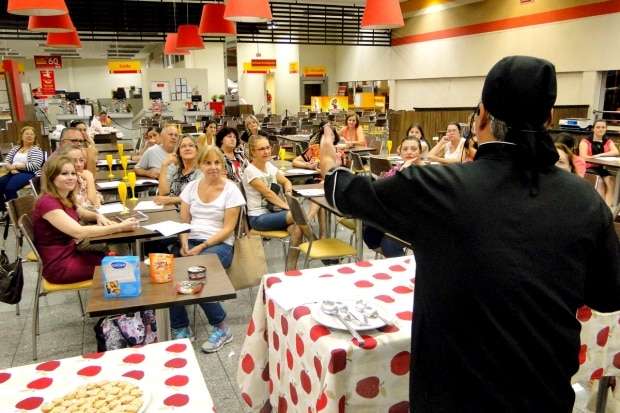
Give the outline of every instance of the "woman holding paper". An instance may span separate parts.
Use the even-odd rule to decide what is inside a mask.
[[[154,202],[160,205],[180,204],[181,201],[179,196],[187,184],[202,177],[202,173],[196,164],[196,160],[198,152],[198,147],[192,138],[188,136],[183,138],[175,153],[168,156],[164,161],[160,170],[159,183],[158,189],[159,195],[155,197]]]
[[[216,254],[225,269],[231,265],[233,255],[234,233],[240,213],[240,209],[246,202],[236,184],[226,178],[224,171],[225,160],[221,151],[214,146],[204,146],[199,155],[199,164],[203,174],[201,179],[190,182],[181,193],[181,221],[191,225],[191,233],[180,234],[180,255],[185,256],[192,256],[204,254]],[[225,322],[226,314],[221,305],[217,303],[199,303],[214,329],[208,339],[202,346],[202,350],[208,353],[218,351],[223,345],[232,341],[232,334]],[[189,320],[184,306],[172,306],[171,311],[171,321],[173,339],[190,337]]]
[[[101,206],[102,198],[101,194],[97,190],[95,180],[91,172],[85,168],[86,162],[84,150],[80,148],[69,147],[62,151],[61,155],[72,159],[74,164],[77,175],[77,184],[75,192],[76,204],[85,208],[92,208],[97,209]]]
[[[56,156],[46,162],[44,177],[46,188],[35,204],[32,215],[34,242],[41,257],[43,268],[43,276],[47,281],[57,284],[68,284],[92,279],[94,268],[101,263],[102,253],[78,251],[76,242],[87,237],[98,237],[126,231],[134,231],[138,226],[138,222],[132,218],[119,223],[113,223],[105,217],[76,204],[75,197],[78,176],[72,159],[65,156]],[[96,225],[81,225],[79,220],[96,222]]]

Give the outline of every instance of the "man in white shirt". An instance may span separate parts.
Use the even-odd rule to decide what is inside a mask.
[[[169,155],[174,153],[179,137],[177,126],[169,125],[164,127],[160,134],[161,138],[161,144],[155,145],[146,150],[135,168],[136,175],[159,179],[160,169],[163,162]]]

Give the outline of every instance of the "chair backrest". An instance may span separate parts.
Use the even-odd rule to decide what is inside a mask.
[[[303,234],[310,242],[314,241],[316,237],[310,225],[309,225],[307,216],[298,199],[286,193],[286,197],[290,210],[291,214],[296,225],[302,230]]]
[[[584,175],[584,179],[588,182],[593,186],[596,187],[599,178],[598,175],[587,173]]]
[[[116,144],[117,141],[117,137],[116,133],[110,133],[108,134],[98,134],[94,135],[94,141],[96,144],[101,143],[111,143]]]
[[[365,171],[363,163],[361,158],[359,154],[354,152],[350,152],[351,160],[352,160],[351,167],[352,172],[363,172]]]
[[[370,156],[370,162],[369,160],[371,173],[375,175],[380,176],[382,173],[387,172],[391,169],[391,164],[389,160],[384,158],[379,158],[374,156]]]
[[[376,136],[375,136],[370,135],[366,137],[368,147],[371,147],[375,149],[371,152],[371,153],[375,155],[379,155],[381,152],[383,144],[382,140]]]
[[[11,221],[17,229],[19,218],[23,215],[30,215],[34,207],[35,201],[35,197],[30,195],[11,200],[6,203],[8,208],[7,209],[9,217]]]
[[[38,263],[42,263],[41,258],[36,247],[34,243],[34,234],[32,220],[29,214],[25,214],[20,217],[18,221],[18,225],[22,235],[26,240],[36,257]]]
[[[29,184],[35,197],[39,195],[41,191],[41,177],[39,176],[34,176],[34,177],[30,179]]]

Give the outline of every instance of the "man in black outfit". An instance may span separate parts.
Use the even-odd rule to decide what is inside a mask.
[[[410,167],[393,177],[372,182],[368,178],[355,176],[343,168],[337,168],[332,134],[327,130],[321,146],[321,167],[325,176],[325,190],[328,201],[343,213],[358,217],[413,244],[417,266],[412,335],[410,397],[412,412],[519,412],[571,412],[575,397],[569,381],[578,368],[580,326],[575,311],[584,304],[603,312],[620,310],[620,247],[609,208],[587,182],[554,166],[558,156],[544,125],[550,118],[556,95],[556,74],[552,63],[531,57],[515,56],[502,59],[493,67],[486,78],[475,122],[480,145],[475,162],[461,165]]]

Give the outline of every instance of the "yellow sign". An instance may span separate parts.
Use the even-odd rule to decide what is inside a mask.
[[[24,74],[25,72],[25,67],[23,63],[18,63],[18,69],[20,73]],[[5,72],[5,71],[2,65],[0,63],[0,74],[4,74]]]
[[[138,60],[129,60],[125,61],[108,61],[108,67],[109,73],[114,74],[124,74],[137,73],[141,73],[141,62]]]
[[[289,73],[291,74],[295,74],[299,72],[299,63],[297,62],[291,62],[289,65]]]
[[[252,62],[245,62],[244,64],[243,62],[244,73],[257,74],[266,74],[270,72],[270,71],[269,67],[253,66]]]
[[[349,109],[348,96],[311,96],[311,110],[318,112],[328,112],[332,110],[343,110],[345,111]]]
[[[303,68],[303,73],[304,77],[324,77],[327,75],[327,71],[325,67],[326,66],[307,66]]]

